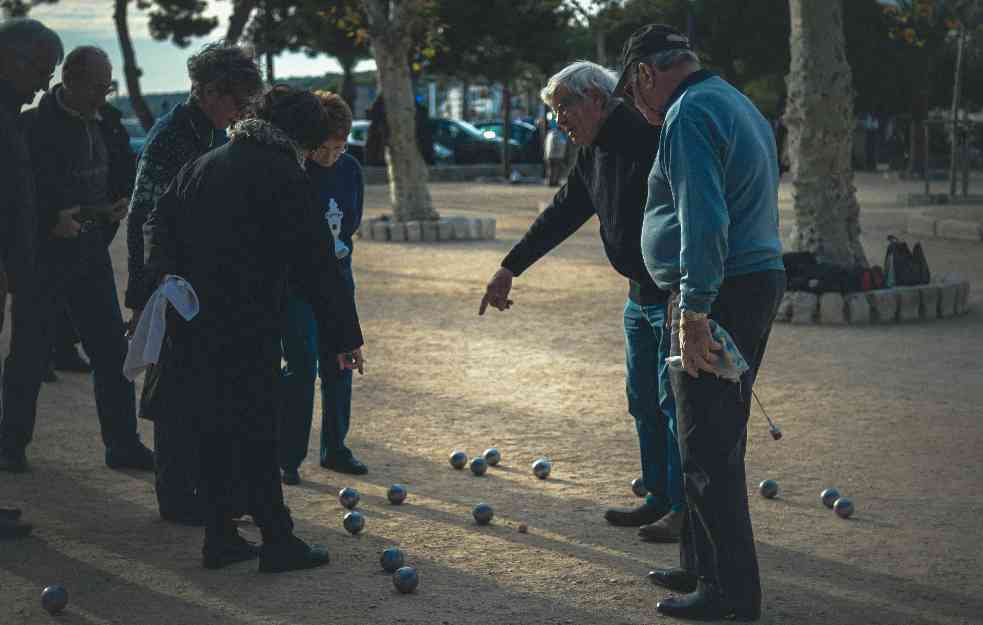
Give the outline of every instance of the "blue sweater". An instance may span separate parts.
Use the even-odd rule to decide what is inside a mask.
[[[649,178],[649,189],[642,229],[642,251],[646,267],[659,287],[680,289],[682,309],[708,313],[724,278],[761,271],[784,270],[779,232],[778,193],[779,175],[773,129],[749,99],[724,80],[703,69],[686,78],[669,100],[660,140],[659,151]]]
[[[352,238],[361,223],[363,212],[364,188],[362,171],[357,159],[344,152],[332,167],[326,168],[308,159],[306,166],[307,173],[318,192],[323,211],[328,211],[332,198],[336,203],[343,214],[340,238],[353,252],[354,248]],[[322,219],[322,235],[325,241],[333,240],[328,222]],[[340,261],[343,266],[350,267],[352,254],[350,254]]]

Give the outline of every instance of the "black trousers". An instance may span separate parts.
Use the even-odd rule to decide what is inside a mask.
[[[264,543],[273,543],[281,541],[292,533],[293,525],[289,512],[284,504],[278,455],[277,442],[273,440],[254,440],[222,433],[206,433],[200,437],[201,471],[201,490],[206,506],[206,539],[224,535],[232,524],[233,519],[245,513],[250,515],[262,532]]]
[[[75,325],[67,305],[61,307],[56,316],[55,327],[55,337],[53,351],[54,354],[68,353],[75,351],[75,347],[80,341]]]
[[[47,369],[55,337],[57,315],[67,306],[92,365],[96,405],[103,441],[107,449],[128,449],[138,444],[134,385],[121,374],[127,345],[111,259],[101,230],[82,231],[78,239],[52,242],[39,253],[37,285],[20,285],[14,300],[12,337],[3,384],[3,414],[0,418],[0,446],[9,450],[23,450],[31,441],[35,425],[37,400],[43,376]]]
[[[166,518],[186,518],[199,516],[204,505],[200,493],[200,477],[201,461],[199,452],[200,436],[196,428],[181,419],[179,415],[171,415],[172,419],[159,419],[154,421],[155,490],[161,515]]]
[[[752,387],[765,351],[772,324],[785,289],[785,273],[780,271],[766,271],[725,279],[709,316],[730,333],[750,367],[738,385],[702,371],[697,379],[683,371],[671,370],[670,376],[676,400],[678,434],[688,509],[681,540],[681,566],[697,575],[702,583],[715,585],[742,616],[760,615],[761,597],[760,580],[748,503],[744,460]],[[678,353],[678,300],[678,295],[672,299],[674,352]]]

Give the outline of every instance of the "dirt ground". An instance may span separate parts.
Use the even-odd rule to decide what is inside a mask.
[[[30,539],[0,544],[0,625],[70,624],[185,625],[459,624],[606,624],[674,622],[657,616],[655,605],[666,593],[648,585],[646,571],[677,562],[677,546],[640,544],[633,529],[607,527],[601,515],[605,506],[635,504],[628,482],[639,474],[637,440],[626,408],[621,318],[627,285],[605,262],[595,221],[516,281],[512,311],[476,316],[484,284],[552,191],[538,186],[443,184],[433,186],[434,203],[447,215],[495,215],[498,240],[478,243],[402,244],[357,242],[355,258],[359,305],[367,343],[368,373],[356,380],[351,445],[372,470],[359,480],[317,467],[315,434],[301,485],[285,490],[301,536],[330,546],[332,563],[315,571],[265,576],[251,562],[212,573],[199,567],[201,530],[167,525],[157,518],[151,476],[105,468],[89,377],[69,374],[43,388],[29,474],[0,476],[0,502],[22,505],[37,528]],[[938,625],[983,623],[983,524],[981,385],[983,244],[926,239],[926,253],[934,273],[959,272],[971,279],[973,310],[964,318],[898,326],[858,328],[776,326],[756,389],[786,437],[772,442],[761,412],[753,410],[747,472],[765,596],[763,623],[782,625]],[[868,255],[880,263],[887,233],[902,233],[909,209],[898,205],[897,194],[919,186],[874,175],[858,177]],[[398,595],[377,562],[380,551],[391,544],[403,547],[422,580],[415,595]],[[446,459],[455,447],[474,455],[492,445],[503,451],[503,463],[481,479],[452,469]],[[346,484],[360,490],[367,528],[359,538],[345,534],[337,491]],[[54,582],[67,586],[71,605],[57,618],[42,612],[38,599],[41,588]],[[857,513],[843,521],[819,503],[819,492],[830,485],[855,499]],[[494,505],[496,519],[487,528],[474,525],[469,510],[480,500]],[[408,485],[409,498],[401,508],[387,504],[384,491],[394,481]],[[381,214],[388,201],[385,187],[368,189],[368,214]],[[781,496],[766,501],[752,489],[765,477],[779,481]],[[529,469],[539,455],[554,460],[553,476],[540,482]],[[125,273],[125,245],[117,238],[113,250],[121,284]],[[783,219],[790,222],[790,189],[782,186]],[[140,423],[144,439],[151,440],[149,423]]]

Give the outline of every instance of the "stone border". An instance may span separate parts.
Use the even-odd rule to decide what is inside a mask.
[[[975,221],[948,219],[937,219],[925,213],[909,216],[907,227],[908,233],[920,236],[929,236],[941,238],[979,242],[983,241],[983,224]]]
[[[805,292],[787,292],[780,306],[776,321],[800,325],[816,324],[821,325],[861,325],[933,320],[963,315],[969,311],[970,285],[968,281],[944,281],[925,285],[844,294],[834,293],[817,294]]]
[[[377,241],[406,242],[433,242],[495,240],[496,220],[490,217],[484,218],[452,217],[431,221],[419,221],[399,222],[393,221],[388,217],[380,217],[364,220],[356,234],[361,239]]]

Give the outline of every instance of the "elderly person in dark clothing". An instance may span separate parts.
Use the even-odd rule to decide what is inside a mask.
[[[96,405],[105,449],[105,461],[108,467],[153,470],[153,455],[141,442],[137,433],[135,387],[121,375],[127,346],[108,245],[125,213],[134,173],[134,160],[119,111],[106,104],[105,98],[112,85],[112,68],[106,52],[94,47],[79,47],[65,57],[62,82],[43,96],[38,106],[23,113],[21,121],[30,150],[38,202],[38,266],[40,290],[38,305],[34,312],[42,326],[40,340],[28,346],[32,359],[41,358],[45,365],[39,375],[33,362],[19,379],[21,384],[7,408],[0,430],[0,446],[22,459],[32,435],[39,389],[54,341],[59,312],[66,303],[92,362]],[[17,359],[21,345],[11,349]]]
[[[575,166],[554,199],[505,258],[487,286],[478,314],[483,314],[488,304],[502,311],[508,308],[512,281],[597,215],[606,254],[613,268],[628,279],[628,294],[623,316],[626,351],[626,387],[629,411],[636,421],[643,480],[649,493],[643,505],[631,509],[610,508],[605,513],[606,521],[617,526],[638,526],[641,539],[654,542],[673,542],[678,540],[683,514],[683,498],[674,420],[675,410],[665,361],[669,354],[669,342],[664,321],[667,292],[658,288],[645,269],[639,244],[648,175],[657,151],[659,133],[633,107],[612,96],[618,77],[609,70],[592,62],[580,61],[567,66],[550,79],[540,95],[555,110],[560,131],[567,132],[579,147]]]
[[[191,97],[159,118],[149,133],[139,161],[127,225],[128,264],[129,276],[124,305],[133,311],[130,328],[134,327],[143,307],[139,294],[143,280],[145,257],[143,227],[154,206],[182,166],[226,142],[226,129],[243,111],[246,106],[262,89],[262,79],[259,68],[245,50],[238,47],[211,43],[189,58],[187,64],[191,85]],[[199,491],[198,437],[194,425],[176,415],[165,421],[156,420],[144,410],[140,416],[154,420],[155,488],[160,516],[168,521],[191,525],[202,525],[204,510]],[[152,384],[154,373],[150,371],[146,384]]]
[[[140,304],[145,304],[157,283],[168,274],[182,276],[196,291],[201,311],[190,321],[179,320],[171,309],[166,340],[160,359],[157,390],[162,393],[158,420],[177,414],[190,420],[200,435],[201,485],[207,505],[203,565],[210,569],[255,557],[255,549],[238,535],[232,518],[243,511],[251,515],[263,534],[259,571],[275,572],[319,566],[329,561],[326,548],[309,546],[293,534],[291,516],[283,501],[278,454],[278,416],[277,393],[280,364],[280,319],[289,272],[293,293],[307,298],[315,310],[321,354],[334,354],[339,368],[361,359],[362,339],[352,290],[347,286],[331,240],[325,240],[320,226],[321,208],[315,189],[302,168],[306,157],[328,139],[333,128],[317,96],[280,85],[266,93],[255,117],[240,121],[232,128],[230,142],[183,167],[147,221],[148,264]]]
[[[670,26],[650,25],[635,32],[623,48],[621,88],[625,88],[649,123],[662,125],[658,154],[651,173],[642,232],[642,251],[647,268],[658,286],[672,290],[669,309],[673,332],[673,353],[682,362],[669,372],[676,400],[678,428],[687,507],[681,542],[680,567],[653,571],[649,578],[656,584],[687,594],[662,600],[657,609],[666,616],[707,620],[733,617],[755,621],[761,614],[761,588],[748,503],[744,460],[752,389],[786,283],[778,227],[778,169],[773,131],[752,102],[729,83],[702,68],[686,37]],[[736,382],[715,375],[722,345],[711,332],[717,324],[727,331],[750,368]]]
[[[14,318],[11,339],[11,355],[5,363],[9,372],[14,350],[37,368],[36,375],[41,375],[48,360],[39,358],[31,359],[30,345],[40,339],[40,325],[34,311],[37,305],[38,280],[36,270],[37,211],[33,173],[30,155],[18,122],[18,115],[22,106],[30,102],[36,93],[47,89],[55,68],[62,61],[63,49],[59,36],[38,21],[29,19],[12,19],[0,23],[0,154],[4,155],[5,165],[0,168],[0,253],[0,331],[4,325],[7,293],[16,291],[12,305]],[[30,533],[32,526],[20,520],[21,512],[18,508],[0,507],[0,538],[18,538]],[[0,469],[18,469],[27,464],[22,451],[0,449]],[[0,404],[0,424],[10,390],[8,377],[3,378],[3,400]]]

